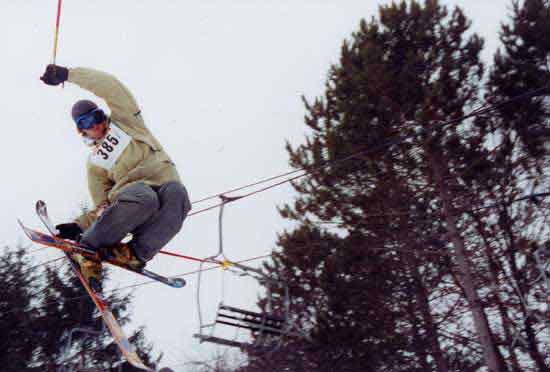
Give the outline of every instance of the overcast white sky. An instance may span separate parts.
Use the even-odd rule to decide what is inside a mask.
[[[377,16],[377,6],[389,1],[267,0],[189,0],[185,1],[151,0],[64,0],[57,61],[59,65],[92,67],[113,73],[131,89],[141,106],[147,123],[175,161],[193,200],[289,170],[284,144],[287,139],[295,144],[301,143],[306,132],[301,94],[311,99],[322,94],[329,66],[337,61],[342,41],[355,31],[361,19]],[[0,31],[3,36],[3,71],[0,88],[4,140],[0,155],[3,160],[3,189],[0,195],[0,243],[12,246],[19,242],[28,243],[15,222],[18,217],[33,227],[41,227],[33,212],[36,199],[47,200],[52,218],[59,222],[75,217],[80,204],[88,200],[84,167],[87,151],[75,131],[68,112],[74,100],[93,97],[68,83],[64,89],[44,86],[38,79],[46,64],[51,62],[57,0],[1,1]],[[188,288],[177,290],[155,284],[139,287],[136,291],[133,327],[145,324],[147,337],[165,356],[162,364],[184,372],[183,363],[208,357],[213,349],[197,343],[192,337],[198,327],[195,297],[196,277],[188,277]],[[226,255],[235,260],[266,254],[273,248],[277,233],[289,226],[277,215],[276,206],[292,201],[293,193],[289,185],[228,205],[225,211],[224,230]],[[486,48],[482,55],[488,61],[498,44],[497,31],[509,12],[510,1],[448,0],[442,4],[461,6],[473,21],[473,30],[486,39]],[[208,256],[217,251],[217,210],[189,218],[182,231],[167,249],[195,256]],[[253,309],[258,289],[250,282],[225,273],[225,300],[227,304]],[[218,271],[203,274],[203,310],[211,319],[222,296],[222,276]],[[159,256],[149,265],[150,269],[167,274],[179,274],[197,269],[197,264]],[[116,288],[143,282],[142,278],[115,270],[108,288]],[[60,256],[58,252],[45,250],[33,255],[38,263]]]

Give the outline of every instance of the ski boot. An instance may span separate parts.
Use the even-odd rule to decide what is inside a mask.
[[[140,271],[145,267],[145,263],[138,259],[133,251],[131,247],[126,244],[119,244],[119,245],[112,247],[106,252],[107,258],[130,268],[134,270]]]
[[[79,254],[75,254],[71,257],[78,265],[80,269],[82,275],[90,287],[96,294],[101,295],[102,291],[102,266],[101,262],[90,260],[86,258]]]

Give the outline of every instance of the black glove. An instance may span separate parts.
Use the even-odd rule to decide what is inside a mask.
[[[47,67],[44,73],[40,79],[46,84],[55,86],[65,82],[68,78],[69,70],[64,67],[51,64],[47,66]]]
[[[63,224],[56,225],[56,229],[60,232],[57,235],[57,236],[64,239],[68,239],[78,241],[83,231],[77,223],[65,223]]]

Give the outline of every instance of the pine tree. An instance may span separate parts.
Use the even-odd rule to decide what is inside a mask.
[[[498,51],[486,90],[485,105],[504,102],[497,113],[464,120],[463,115],[479,104],[479,86],[484,70],[478,56],[484,42],[475,35],[465,37],[469,23],[459,8],[449,13],[435,1],[426,1],[423,7],[413,1],[380,8],[380,21],[362,22],[359,31],[342,48],[340,63],[331,69],[324,97],[306,105],[306,123],[311,131],[304,145],[294,148],[287,146],[293,167],[309,169],[311,176],[293,184],[299,195],[295,203],[280,210],[283,216],[299,223],[297,229],[281,233],[274,259],[265,270],[289,284],[294,299],[291,316],[311,335],[311,341],[288,339],[280,352],[254,356],[243,372],[270,369],[342,371],[376,370],[461,371],[487,368],[491,371],[548,371],[546,339],[548,289],[534,260],[534,251],[548,245],[549,198],[522,198],[527,192],[548,191],[545,179],[550,145],[547,89],[529,97],[526,92],[549,85],[549,2],[538,0],[525,0],[522,5],[513,1],[512,24],[503,26],[501,37],[505,52]]]
[[[494,67],[491,72],[488,87],[488,96],[495,101],[514,97],[529,90],[541,88],[550,84],[550,35],[548,31],[550,27],[550,4],[544,0],[525,0],[521,7],[518,1],[512,1],[512,25],[503,24],[500,37],[504,50],[499,50],[494,57]],[[541,97],[521,102],[516,105],[503,107],[499,113],[500,121],[496,127],[498,131],[512,142],[507,144],[507,151],[513,146],[513,138],[516,134],[521,145],[516,147],[534,157],[541,156],[549,151],[544,145],[550,140],[549,115],[549,107],[548,100],[543,97],[548,94],[547,90],[541,93]]]
[[[0,291],[0,333],[2,337],[0,343],[1,350],[0,357],[0,363],[2,370],[8,372],[41,370],[37,368],[29,368],[29,361],[32,361],[35,354],[35,340],[43,337],[41,330],[36,327],[39,316],[32,294],[39,289],[38,277],[33,271],[26,256],[25,249],[21,247],[16,250],[11,250],[6,247],[0,258],[0,280],[2,284]]]
[[[502,331],[501,344],[509,356],[510,369],[514,371],[550,371],[550,362],[545,356],[548,352],[543,334],[550,332],[544,320],[548,315],[540,311],[548,293],[541,282],[536,280],[540,273],[534,258],[535,252],[549,242],[547,227],[549,200],[545,199],[534,199],[530,202],[514,203],[516,199],[528,194],[547,190],[546,172],[549,168],[550,140],[550,109],[547,89],[536,96],[502,107],[494,116],[480,119],[477,123],[485,132],[485,141],[493,146],[494,161],[492,166],[497,177],[486,183],[487,200],[498,206],[489,218],[494,221],[490,229],[487,223],[483,223],[485,235],[502,236],[502,239],[492,239],[486,250],[490,265],[493,287],[499,290],[492,296],[497,307]],[[525,0],[520,7],[519,2],[513,1],[511,22],[502,26],[501,39],[504,48],[495,53],[494,64],[487,86],[487,99],[493,102],[501,102],[550,85],[550,3],[542,0]]]
[[[68,356],[60,354],[66,344],[67,338],[63,336],[78,328],[83,328],[96,333],[76,332],[72,334],[72,342],[70,355],[74,357],[69,364],[82,367],[118,371],[118,367],[112,367],[120,362],[120,353],[109,332],[103,325],[102,319],[98,315],[93,303],[80,282],[67,264],[61,273],[53,268],[47,268],[45,285],[46,291],[44,301],[46,306],[41,323],[45,325],[48,336],[41,344],[44,351],[42,355],[44,363],[51,364],[56,364]],[[131,314],[127,311],[132,299],[132,294],[121,295],[116,291],[105,296],[113,314],[122,326],[128,323],[131,319]],[[155,363],[151,354],[152,346],[146,343],[143,328],[139,328],[129,339],[133,346],[138,350],[138,354],[147,365],[154,367]],[[125,361],[121,370],[128,372],[139,371]],[[105,269],[104,280],[108,280],[108,273]]]
[[[5,284],[1,292],[1,303],[0,329],[3,336],[2,353],[0,357],[3,371],[56,371],[60,366],[79,368],[95,368],[102,371],[119,371],[119,367],[114,368],[120,361],[118,348],[103,325],[101,318],[97,317],[95,306],[67,264],[63,268],[33,263],[26,250],[22,248],[16,251],[5,249],[0,266],[0,277]],[[131,315],[128,308],[132,298],[131,294],[123,295],[113,293],[106,296],[114,314],[123,325],[130,321]],[[152,345],[148,344],[145,338],[144,329],[140,327],[129,339],[144,362],[150,366],[156,366],[152,353]],[[122,366],[122,371],[129,372],[139,371],[126,362]],[[65,346],[70,346],[67,355],[62,353]],[[72,345],[66,344],[71,333]],[[84,329],[95,333],[81,332]]]
[[[478,56],[484,42],[475,35],[465,37],[470,24],[459,7],[450,13],[436,1],[426,1],[423,6],[414,1],[381,7],[379,21],[361,22],[359,30],[342,48],[340,63],[331,69],[324,98],[307,105],[306,125],[312,130],[305,144],[295,149],[287,145],[293,167],[311,169],[311,176],[293,185],[300,195],[293,205],[281,209],[282,216],[299,222],[299,228],[280,236],[274,261],[266,270],[289,284],[294,299],[293,313],[304,329],[310,329],[312,342],[290,341],[278,356],[253,360],[248,370],[285,365],[306,369],[350,371],[379,370],[395,371],[472,370],[486,364],[494,371],[502,370],[502,356],[496,346],[476,285],[479,273],[469,262],[474,241],[466,240],[462,229],[466,216],[457,217],[459,202],[481,203],[475,196],[476,185],[474,173],[489,168],[479,131],[472,129],[470,122],[459,125],[439,125],[441,121],[458,118],[477,101],[478,84],[484,70]],[[473,316],[475,326],[466,328]]]

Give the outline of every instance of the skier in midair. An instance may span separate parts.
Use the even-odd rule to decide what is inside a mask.
[[[87,162],[88,187],[94,204],[94,208],[80,216],[75,221],[58,225],[59,237],[78,241],[99,253],[101,257],[116,260],[135,269],[142,269],[148,261],[179,232],[191,206],[186,188],[181,182],[176,167],[160,144],[145,125],[140,108],[131,93],[118,79],[107,73],[87,68],[69,68],[49,64],[41,78],[45,84],[54,86],[69,82],[91,92],[105,101],[110,110],[109,116],[95,103],[89,100],[79,100],[72,106],[71,114],[79,134],[92,150]],[[74,255],[86,280],[95,291],[102,292],[101,262],[88,260],[79,255]],[[120,243],[130,232],[133,238],[126,244]]]

